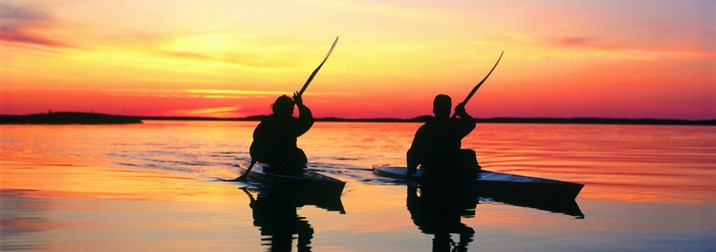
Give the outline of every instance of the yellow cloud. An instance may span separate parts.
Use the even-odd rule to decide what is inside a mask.
[[[229,107],[215,107],[211,108],[191,109],[181,109],[169,111],[165,114],[171,115],[182,116],[191,116],[214,117],[233,117],[244,116],[240,111],[241,106],[231,106]]]

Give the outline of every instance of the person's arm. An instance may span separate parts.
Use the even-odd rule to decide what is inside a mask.
[[[462,137],[466,136],[476,127],[476,123],[474,118],[467,113],[464,106],[465,106],[462,102],[455,107],[455,114],[459,117],[458,121],[458,125],[460,126],[458,134]]]
[[[253,133],[253,140],[250,146],[249,152],[251,159],[250,163],[244,173],[238,177],[233,180],[243,182],[247,181],[247,178],[249,173],[255,164],[263,158],[264,153],[266,150],[267,141],[266,137],[265,128],[266,128],[265,124],[266,118],[258,124]]]
[[[302,97],[298,93],[294,93],[294,97],[293,98],[299,112],[299,116],[298,121],[299,122],[297,130],[297,136],[300,136],[307,132],[311,128],[315,121],[311,111],[308,107],[303,104]]]
[[[424,154],[423,150],[425,147],[424,126],[421,126],[416,132],[411,147],[406,154],[406,159],[407,171],[405,177],[406,180],[411,178],[412,174],[416,173],[417,167],[420,163],[420,156]]]
[[[253,140],[250,146],[250,155],[252,160],[257,161],[261,159],[266,148],[267,140],[266,141],[267,135],[266,128],[264,120],[258,124],[253,133]]]
[[[405,175],[405,179],[407,180],[411,178],[412,174],[416,172],[418,164],[416,152],[413,148],[410,148],[406,153],[406,158],[407,170]]]

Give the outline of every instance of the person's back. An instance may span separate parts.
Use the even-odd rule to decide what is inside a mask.
[[[266,163],[278,171],[296,171],[305,167],[307,162],[307,158],[301,149],[297,147],[297,138],[307,132],[314,123],[314,119],[309,108],[302,103],[300,96],[295,96],[293,101],[287,96],[281,96],[276,101],[273,106],[274,113],[263,120],[255,129],[253,135],[254,140],[251,145],[250,152],[252,159],[261,162]],[[292,117],[294,101],[299,109],[299,118]]]
[[[428,121],[417,130],[412,144],[407,154],[408,174],[412,174],[419,164],[425,169],[425,176],[430,177],[459,177],[466,174],[462,171],[468,168],[463,160],[467,150],[461,150],[461,140],[471,132],[475,127],[475,120],[465,111],[463,103],[456,106],[455,111],[459,118],[455,119],[450,118],[451,101],[449,97],[445,95],[437,95],[434,101],[434,110],[435,117]],[[472,152],[473,158],[474,160],[474,152]]]

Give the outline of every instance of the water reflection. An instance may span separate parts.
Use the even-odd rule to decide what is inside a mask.
[[[39,234],[61,226],[61,224],[52,222],[46,218],[48,210],[52,208],[50,203],[40,198],[34,198],[27,195],[34,192],[27,190],[10,190],[2,189],[0,192],[0,238],[2,238],[2,242],[0,242],[0,251],[22,251],[37,250],[43,247],[49,247]]]
[[[491,201],[503,203],[514,206],[526,207],[556,213],[572,216],[578,219],[583,219],[585,216],[574,199],[566,198],[543,196],[545,197],[533,197],[529,192],[519,191],[498,190],[483,188],[481,188],[476,192],[480,198]]]
[[[250,201],[249,205],[252,210],[253,222],[254,226],[259,227],[262,238],[261,246],[267,246],[267,251],[292,251],[293,245],[293,239],[297,240],[297,251],[311,251],[311,241],[315,231],[306,218],[298,215],[297,210],[301,206],[311,205],[331,211],[337,211],[345,215],[345,211],[339,196],[326,198],[321,195],[299,194],[284,191],[261,189],[256,192],[256,196],[246,188],[240,189],[249,197]]]
[[[476,188],[468,184],[452,183],[438,183],[407,184],[406,206],[414,223],[423,233],[433,235],[432,251],[467,251],[468,244],[473,241],[475,230],[461,222],[462,217],[472,218],[476,216],[476,208],[480,201],[496,202],[503,203],[507,205],[523,207],[564,214],[581,219],[585,217],[574,199],[542,198],[535,198],[480,188]],[[458,235],[453,238],[453,234]]]
[[[473,239],[475,231],[471,228],[461,222],[461,216],[474,217],[477,203],[477,195],[475,191],[458,185],[436,184],[424,184],[419,187],[415,185],[407,185],[407,202],[406,204],[414,223],[423,233],[434,235],[432,251],[467,251],[467,246]],[[450,234],[457,234],[458,238],[456,242]]]

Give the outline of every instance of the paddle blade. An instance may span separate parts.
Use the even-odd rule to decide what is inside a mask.
[[[257,162],[257,160],[252,159],[247,169],[243,174],[236,178],[232,180],[228,180],[230,181],[239,182],[247,182],[248,180],[248,175],[251,170],[253,167]]]
[[[496,63],[495,64],[485,77],[475,86],[473,88],[463,101],[462,104],[466,106],[467,103],[472,97],[475,93],[486,80],[491,74],[499,63],[504,53],[504,51],[502,51]],[[457,117],[457,114],[453,114],[451,118],[453,118],[453,119]]]
[[[336,45],[339,37],[337,36],[329,50],[327,54],[322,61],[315,70],[314,70],[305,83],[298,93],[298,97],[302,95],[317,73],[326,61],[332,52]]]
[[[503,50],[495,64],[485,77],[474,87],[468,95],[463,102],[463,104],[466,104],[471,98],[474,94],[486,80],[491,74],[499,63],[504,53],[504,51]]]

